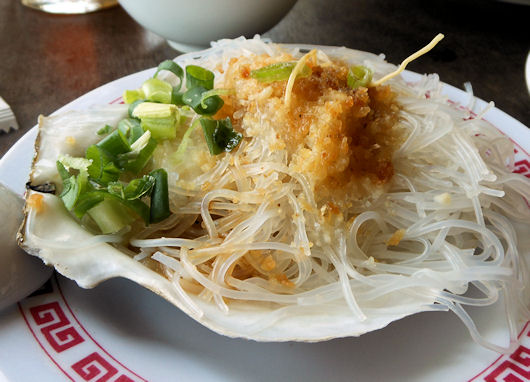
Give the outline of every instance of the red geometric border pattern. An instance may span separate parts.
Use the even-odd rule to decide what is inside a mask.
[[[40,330],[53,349],[58,353],[68,349],[84,341],[83,337],[71,326],[69,321],[57,302],[53,302],[40,305],[30,308],[30,313],[37,326],[43,326]]]
[[[527,158],[522,160],[516,161],[514,164],[514,168],[513,172],[516,173],[522,174],[526,177],[530,178],[530,162]]]
[[[479,382],[477,381],[492,382],[521,382],[530,381],[530,322],[528,321],[520,335],[520,346],[510,355],[505,355],[498,358],[493,364],[468,382]]]
[[[31,296],[19,302],[19,309],[30,331],[42,349],[61,371],[65,375],[72,381],[107,381],[118,382],[147,381],[127,368],[113,357],[95,341],[77,319],[69,307],[60,290],[56,277],[51,279],[53,289],[52,293]]]
[[[102,382],[107,381],[119,371],[115,368],[108,362],[97,352],[94,352],[89,355],[81,360],[72,365],[72,369],[86,381],[89,381],[97,377],[98,377],[97,381],[101,381]]]

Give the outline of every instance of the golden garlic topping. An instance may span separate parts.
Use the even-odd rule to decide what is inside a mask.
[[[347,84],[348,67],[340,62],[315,63],[308,61],[313,73],[306,78],[299,78],[295,81],[290,101],[287,106],[283,101],[287,80],[270,83],[261,83],[250,76],[250,71],[275,63],[295,60],[292,56],[286,54],[272,58],[266,55],[235,58],[231,60],[220,87],[235,89],[235,94],[224,97],[225,105],[215,118],[230,117],[237,129],[244,131],[244,136],[260,138],[269,143],[269,150],[287,150],[289,168],[305,175],[312,185],[319,201],[333,200],[341,205],[372,194],[377,190],[382,190],[393,174],[392,155],[401,137],[396,126],[399,108],[395,101],[395,95],[388,85],[351,90]]]

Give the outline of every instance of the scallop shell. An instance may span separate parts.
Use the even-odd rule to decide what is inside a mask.
[[[79,243],[90,239],[93,235],[80,226],[65,208],[60,198],[50,193],[43,193],[43,210],[36,215],[26,208],[24,222],[19,233],[19,245],[29,253],[40,258],[63,275],[75,281],[83,288],[92,288],[105,280],[116,277],[123,277],[141,285],[159,295],[211,330],[230,337],[239,337],[261,341],[321,341],[339,337],[356,336],[384,327],[393,321],[415,313],[432,309],[433,299],[389,294],[379,306],[400,307],[399,314],[381,314],[369,317],[363,321],[358,320],[347,306],[335,306],[318,313],[300,308],[296,315],[286,315],[274,305],[256,302],[231,302],[229,313],[223,313],[214,305],[194,296],[190,297],[201,311],[192,310],[176,291],[171,281],[108,244],[98,244],[88,247],[79,248]],[[86,148],[97,140],[96,131],[105,124],[114,125],[126,115],[126,105],[110,105],[85,111],[70,112],[50,117],[39,117],[39,132],[35,147],[36,153],[30,177],[31,186],[60,180],[54,163],[60,154],[82,156]],[[201,65],[212,68],[221,56],[239,55],[246,52],[264,53],[263,49],[272,49],[256,39],[248,40],[239,39],[229,41],[221,40],[210,49],[181,56],[175,60],[183,65],[199,61]],[[360,63],[368,61],[377,72],[383,73],[395,68],[376,55],[344,48],[317,47],[332,56]],[[307,45],[288,45],[288,49],[312,49]],[[39,192],[28,188],[27,197]]]

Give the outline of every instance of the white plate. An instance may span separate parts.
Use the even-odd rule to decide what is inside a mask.
[[[38,295],[31,296],[0,315],[0,380],[33,380],[37,375],[39,381],[73,380],[78,381],[157,381],[180,380],[215,381],[265,381],[284,380],[323,381],[380,380],[385,381],[496,380],[487,378],[494,376],[506,378],[510,375],[522,381],[530,377],[530,323],[521,328],[522,344],[514,354],[502,356],[481,347],[472,341],[464,326],[452,313],[426,312],[400,320],[383,329],[355,338],[338,339],[320,343],[261,343],[223,337],[204,328],[164,300],[130,281],[121,279],[110,280],[91,290],[80,289],[75,283],[57,275]],[[32,156],[36,131],[35,127],[16,143],[0,162],[0,181],[22,194]],[[519,144],[516,156],[517,171],[530,176],[530,132],[526,127],[498,109],[492,109],[484,117]],[[155,71],[150,69],[117,80],[88,93],[59,110],[83,109],[94,104],[118,102],[122,90],[136,88]],[[504,339],[496,311],[502,307],[494,306],[481,309],[474,317],[479,327],[489,338],[502,343]],[[444,89],[454,103],[466,105],[469,95],[447,84]],[[417,79],[418,75],[409,72],[405,74],[407,80]],[[487,105],[477,100],[476,111]]]

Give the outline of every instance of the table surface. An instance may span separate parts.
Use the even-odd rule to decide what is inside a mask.
[[[422,73],[438,73],[443,81],[460,88],[466,80],[472,83],[475,95],[487,101],[493,100],[498,107],[526,125],[530,127],[530,97],[525,83],[524,68],[530,45],[527,22],[530,18],[530,6],[486,0],[326,0],[299,0],[283,20],[263,35],[277,42],[337,45],[378,53],[385,53],[388,61],[397,63],[426,43],[440,31],[447,36],[432,52],[411,64],[408,69]],[[120,6],[91,14],[67,16],[47,14],[24,7],[18,1],[0,1],[0,94],[12,108],[20,126],[20,130],[0,134],[0,157],[35,124],[39,114],[48,114],[92,89],[118,78],[157,65],[160,61],[179,55],[162,38],[142,28]]]

